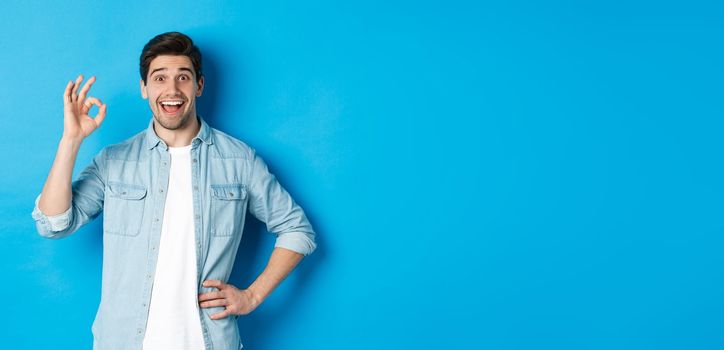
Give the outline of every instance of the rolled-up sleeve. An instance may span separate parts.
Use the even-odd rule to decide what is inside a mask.
[[[85,224],[98,216],[102,210],[103,206],[105,185],[104,166],[105,162],[104,157],[104,153],[102,150],[79,175],[77,179],[72,184],[72,193],[71,206],[64,212],[60,214],[50,216],[45,214],[39,209],[38,205],[41,195],[36,196],[32,217],[36,223],[36,229],[41,236],[49,238],[61,238],[72,234]]]
[[[69,225],[70,218],[72,213],[72,207],[70,207],[64,212],[60,214],[51,216],[47,216],[39,209],[38,205],[41,195],[37,195],[35,202],[35,206],[32,213],[32,216],[36,223],[38,230],[41,235],[50,235],[51,232],[57,232],[65,230]]]
[[[252,215],[266,224],[267,230],[277,235],[275,246],[291,250],[304,255],[309,255],[316,249],[315,234],[310,223],[301,207],[295,202],[287,191],[280,185],[275,176],[268,171],[268,167],[260,157],[254,154],[248,190],[250,195],[249,210]]]

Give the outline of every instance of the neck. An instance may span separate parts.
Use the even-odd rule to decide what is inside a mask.
[[[198,135],[200,128],[200,124],[195,114],[190,119],[188,123],[182,127],[174,130],[166,129],[154,120],[154,130],[159,138],[165,142],[168,147],[181,147],[190,145],[194,137]]]

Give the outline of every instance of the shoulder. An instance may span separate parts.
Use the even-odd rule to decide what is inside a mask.
[[[253,159],[256,151],[246,143],[240,140],[217,129],[212,128],[213,142],[215,152],[212,153],[212,157],[224,159],[227,158],[234,158]]]
[[[147,148],[146,133],[144,130],[121,142],[109,145],[103,148],[99,153],[106,159],[126,160],[137,161],[142,160],[144,152],[141,151]]]

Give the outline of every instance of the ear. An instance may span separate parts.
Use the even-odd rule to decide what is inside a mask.
[[[148,97],[147,91],[146,89],[146,85],[143,80],[144,79],[140,79],[140,84],[141,92],[143,99],[147,99]]]
[[[204,86],[204,76],[202,75],[198,81],[197,86],[197,88],[196,97],[200,97],[202,94]]]

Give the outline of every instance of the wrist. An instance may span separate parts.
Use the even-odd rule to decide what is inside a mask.
[[[67,135],[63,135],[61,138],[60,143],[62,145],[66,145],[68,146],[79,147],[84,139],[81,137],[72,137]]]
[[[265,299],[263,294],[258,291],[254,286],[251,286],[247,289],[246,290],[251,300],[251,301],[254,306],[255,307],[259,306],[263,301]]]

